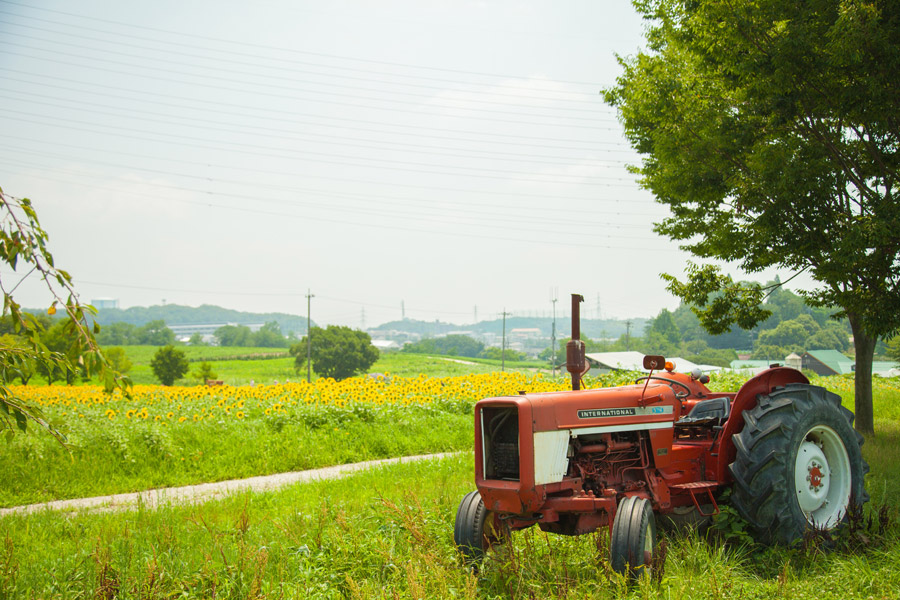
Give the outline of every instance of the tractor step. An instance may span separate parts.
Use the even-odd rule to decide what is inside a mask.
[[[718,482],[712,481],[698,481],[671,485],[670,489],[685,491],[689,492],[696,508],[702,516],[713,516],[719,513],[719,509],[712,492],[719,486]],[[708,513],[704,512],[701,507],[697,494],[705,493],[708,497],[713,507],[713,511]]]

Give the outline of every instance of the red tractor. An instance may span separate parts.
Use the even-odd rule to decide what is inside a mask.
[[[509,532],[537,525],[543,530],[565,535],[587,534],[605,526],[610,528],[610,562],[615,571],[633,575],[648,571],[656,548],[656,514],[696,525],[718,512],[717,498],[725,489],[732,489],[730,502],[749,523],[761,542],[790,544],[808,529],[831,530],[845,519],[850,503],[862,504],[869,498],[863,486],[868,467],[861,454],[862,437],[852,428],[853,413],[842,407],[839,396],[811,383],[799,370],[774,366],[751,378],[737,393],[711,392],[705,385],[710,379],[698,371],[683,375],[661,356],[645,356],[644,367],[651,373],[628,386],[581,390],[581,378],[587,371],[583,343],[580,339],[578,310],[581,297],[573,294],[573,339],[567,346],[567,369],[572,375],[572,391],[541,393],[483,399],[475,405],[475,490],[462,499],[456,517],[454,539],[466,559],[477,562],[491,545],[501,542]]]

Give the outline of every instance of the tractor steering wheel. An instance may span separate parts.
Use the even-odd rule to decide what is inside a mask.
[[[682,400],[690,395],[692,392],[691,388],[682,382],[666,378],[655,376],[647,376],[636,379],[635,383],[646,380],[657,380],[665,382],[671,387],[677,399]],[[686,391],[683,392],[678,392],[673,386],[678,385]]]

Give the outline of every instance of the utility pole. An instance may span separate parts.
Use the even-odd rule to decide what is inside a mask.
[[[506,334],[506,317],[512,313],[506,312],[505,306],[502,314],[503,320],[503,327],[501,353],[501,371],[505,371],[505,361],[506,339],[505,332]]]
[[[626,323],[626,350],[630,352],[630,332],[632,324],[632,320],[626,320],[625,325]]]
[[[556,353],[557,349],[556,336],[556,302],[558,301],[557,294],[557,289],[554,288],[551,292],[552,314],[553,322],[552,320],[551,347],[552,352],[551,356],[552,372],[554,378],[556,375]]]
[[[311,324],[310,313],[311,303],[311,299],[313,296],[308,287],[308,292],[306,296],[307,300],[307,382],[311,383]]]
[[[602,318],[601,307],[600,295],[598,292],[597,297],[597,319],[599,320]]]
[[[361,310],[361,330],[365,330],[365,311],[364,306]]]
[[[474,319],[473,323],[478,323],[478,312],[477,305],[475,305],[474,308]]]
[[[405,314],[405,303],[402,299],[401,301],[401,310],[402,320],[404,320],[406,319]]]

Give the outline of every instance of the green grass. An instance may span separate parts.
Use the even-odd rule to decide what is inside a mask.
[[[19,435],[6,445],[5,460],[0,461],[0,506],[4,507],[60,499],[93,496],[240,478],[383,458],[472,448],[473,432],[469,404],[447,403],[442,405],[380,406],[355,405],[346,407],[298,406],[285,413],[236,419],[176,422],[166,427],[152,421],[110,421],[86,424],[82,418],[70,425],[71,454],[46,435],[36,431]]]
[[[462,565],[452,542],[453,521],[459,499],[472,488],[472,454],[448,459],[384,467],[335,481],[298,485],[266,494],[243,494],[195,506],[174,506],[116,514],[74,514],[64,517],[52,512],[0,519],[0,598],[255,598],[644,598],[677,599],[814,598],[818,600],[895,597],[900,585],[900,547],[897,526],[856,552],[749,548],[702,540],[692,535],[670,533],[663,577],[659,585],[645,580],[631,587],[608,569],[604,534],[570,538],[543,533],[535,528],[513,534],[510,544],[491,553],[477,575]]]
[[[249,598],[615,598],[897,598],[900,587],[900,528],[896,525],[900,499],[900,381],[875,381],[876,435],[867,437],[862,452],[872,468],[865,484],[872,497],[871,507],[889,505],[893,521],[888,532],[869,536],[868,543],[852,552],[748,547],[671,533],[663,580],[658,585],[645,581],[630,588],[606,566],[603,534],[570,538],[543,534],[537,528],[515,533],[509,546],[491,554],[477,576],[462,566],[451,541],[457,503],[473,486],[472,453],[441,461],[385,467],[337,481],[292,486],[278,492],[240,495],[196,506],[174,506],[116,514],[60,514],[51,512],[0,518],[0,598]],[[464,449],[472,447],[471,398],[432,406],[374,409],[309,407],[292,413],[230,423],[210,421],[165,429],[151,423],[83,422],[74,433],[78,446],[71,459],[45,436],[24,434],[6,446],[0,469],[0,503],[4,506],[50,498],[84,496],[276,472],[406,454]],[[482,368],[424,356],[387,355],[373,372],[463,374]],[[234,373],[263,382],[260,368],[290,359],[214,362],[214,368],[234,363]],[[847,407],[853,409],[852,380],[836,377],[813,381],[841,394]]]
[[[307,370],[296,371],[294,357],[269,358],[262,360],[252,360],[256,355],[267,354],[277,357],[286,353],[286,349],[273,348],[192,346],[179,346],[191,363],[191,372],[184,378],[177,381],[175,385],[195,385],[200,381],[192,376],[201,361],[208,360],[218,379],[230,385],[267,384],[278,382],[305,380]],[[374,373],[388,373],[400,376],[416,376],[420,374],[441,377],[500,371],[501,361],[465,357],[439,356],[393,352],[383,354],[367,372]],[[134,365],[128,374],[134,383],[150,385],[159,383],[150,366],[153,355],[159,348],[154,346],[123,346],[125,352]],[[507,361],[505,367],[507,371],[540,372],[549,373],[545,363],[534,361]],[[38,385],[46,382],[36,378],[32,383]],[[313,373],[311,378],[316,379],[317,375]]]
[[[444,377],[462,375],[473,373],[486,373],[500,371],[502,366],[500,361],[467,357],[441,356],[395,352],[382,354],[377,362],[370,368],[368,372],[379,372],[402,376],[416,376],[420,374],[436,377]],[[507,371],[532,372],[538,372],[549,373],[545,363],[530,361],[507,361],[505,367]]]

